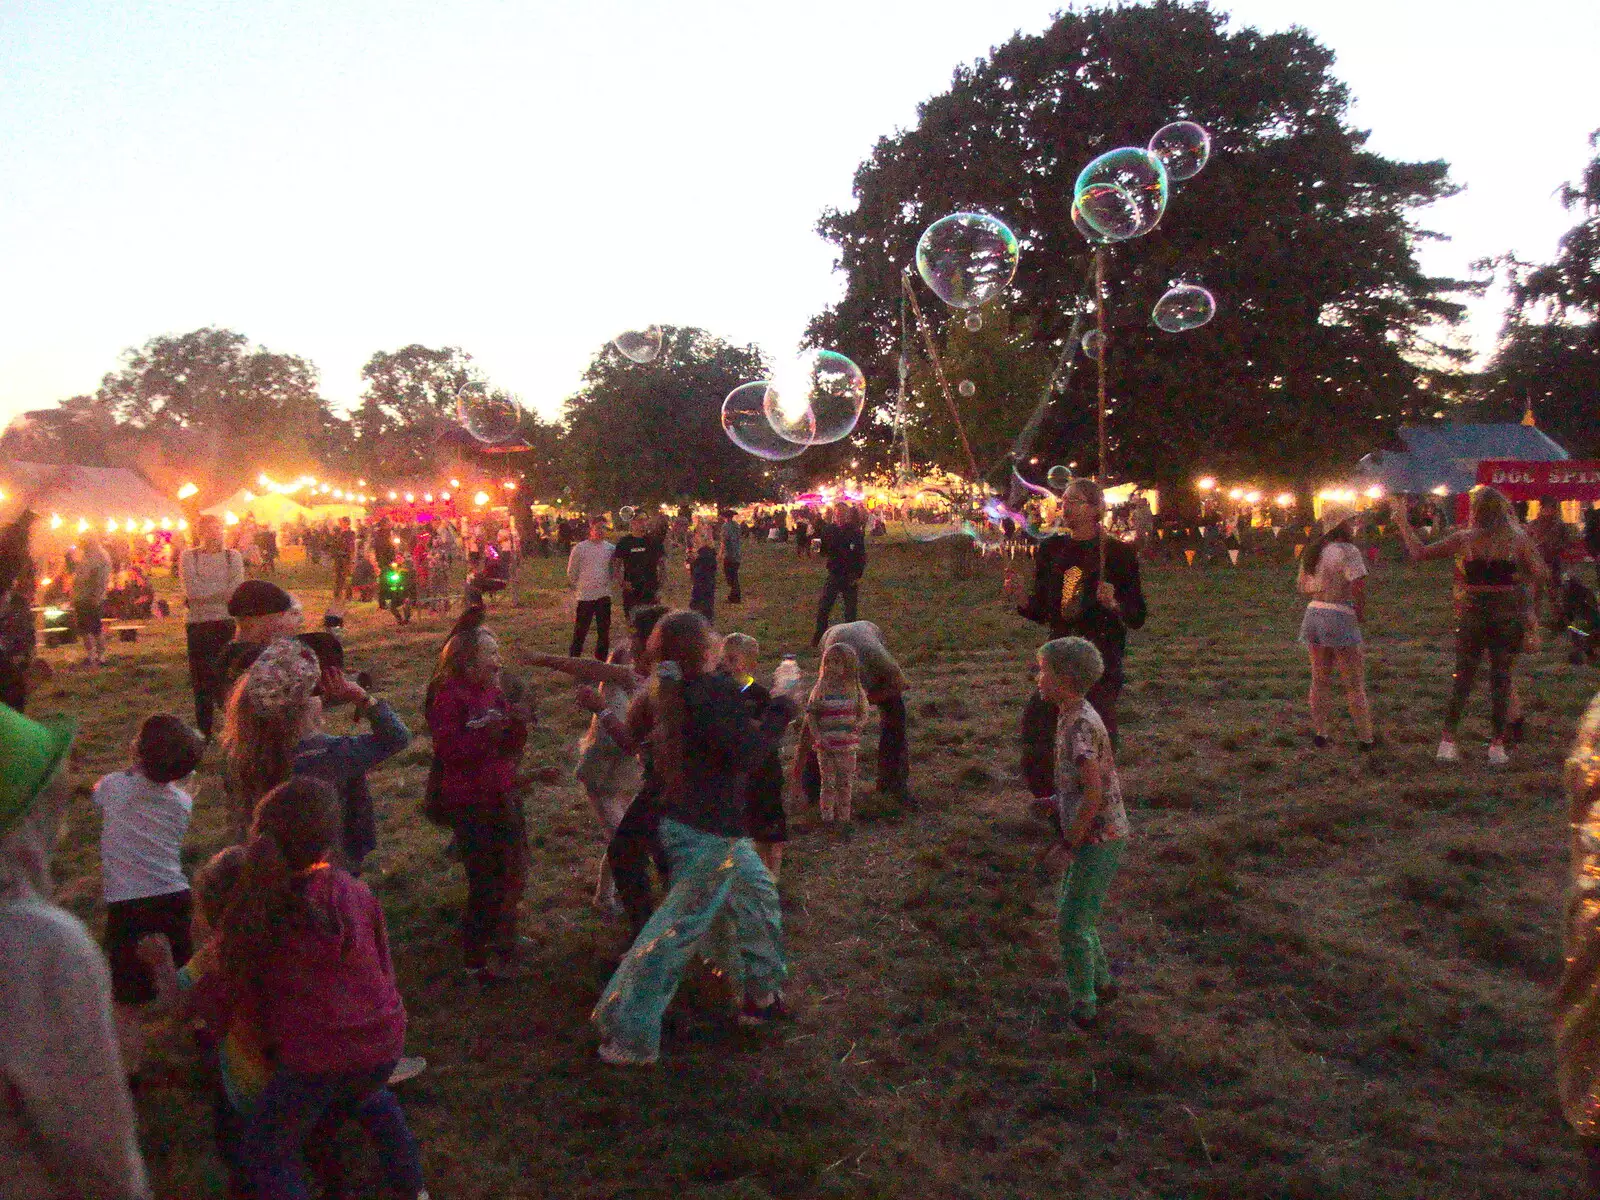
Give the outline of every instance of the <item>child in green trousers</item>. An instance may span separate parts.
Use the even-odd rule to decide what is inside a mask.
[[[1103,672],[1103,659],[1093,644],[1076,636],[1046,642],[1037,653],[1040,695],[1060,708],[1055,739],[1055,806],[1062,838],[1047,851],[1047,862],[1065,864],[1058,900],[1058,926],[1062,950],[1062,967],[1072,1004],[1070,1019],[1081,1028],[1091,1028],[1098,1020],[1098,1005],[1116,995],[1096,926],[1104,900],[1121,861],[1130,832],[1110,738],[1102,719],[1084,697]]]

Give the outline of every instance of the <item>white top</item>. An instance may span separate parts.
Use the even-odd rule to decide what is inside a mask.
[[[181,867],[180,854],[192,810],[192,798],[175,784],[155,784],[132,768],[105,776],[95,785],[93,800],[102,811],[101,855],[104,898],[107,903],[172,894],[189,888]]]
[[[186,621],[190,623],[228,620],[227,603],[234,589],[244,580],[245,570],[242,557],[237,550],[226,550],[214,553],[191,547],[181,553],[179,567],[180,578],[188,605]]]
[[[567,576],[575,589],[578,601],[591,601],[609,597],[611,593],[610,565],[615,551],[615,545],[608,541],[596,541],[585,539],[572,547],[567,568]]]
[[[1301,574],[1299,588],[1310,597],[1313,606],[1337,607],[1354,611],[1352,584],[1368,574],[1364,557],[1356,546],[1347,542],[1331,542],[1324,546],[1314,575]]]

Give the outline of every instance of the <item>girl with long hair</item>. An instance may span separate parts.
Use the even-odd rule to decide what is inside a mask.
[[[817,680],[807,700],[804,721],[796,750],[795,772],[798,776],[809,752],[815,752],[821,780],[819,811],[824,824],[849,823],[852,815],[852,798],[856,774],[858,749],[867,714],[867,698],[860,681],[860,661],[856,650],[848,644],[834,643],[824,650]]]
[[[1306,548],[1301,557],[1296,588],[1309,599],[1298,639],[1308,648],[1312,676],[1309,697],[1315,745],[1320,748],[1328,745],[1334,675],[1341,677],[1361,750],[1371,750],[1375,745],[1372,719],[1364,679],[1364,651],[1361,624],[1364,619],[1366,564],[1354,541],[1357,516],[1351,507],[1330,499],[1324,503],[1320,520],[1322,531]]]
[[[633,702],[627,721],[631,735],[652,741],[651,770],[663,800],[659,834],[670,863],[671,890],[643,928],[602,994],[592,1016],[601,1033],[600,1058],[615,1065],[649,1065],[658,1060],[661,1020],[689,960],[724,909],[733,919],[738,971],[745,987],[740,1022],[755,1026],[786,1014],[780,986],[787,975],[777,889],[746,832],[745,792],[749,774],[780,739],[795,710],[787,699],[774,700],[758,721],[750,719],[736,680],[714,667],[717,640],[706,620],[695,612],[675,611],[661,620],[650,637],[650,651],[656,666],[648,691]]]
[[[283,638],[269,643],[234,686],[227,702],[221,739],[224,754],[231,840],[242,841],[254,806],[265,793],[295,774],[325,779],[348,798],[352,783],[408,745],[411,733],[386,701],[375,699],[337,669],[320,669],[315,654],[299,640]],[[353,703],[357,716],[367,715],[373,727],[371,733],[343,736],[328,734],[323,727],[324,705]],[[347,810],[343,818],[341,844],[351,868],[359,869],[359,860],[370,847],[370,835],[361,836]]]
[[[436,806],[443,821],[453,829],[469,885],[462,925],[464,967],[479,983],[507,979],[518,975],[516,920],[525,881],[528,852],[521,800],[516,791],[516,766],[526,743],[531,714],[524,704],[513,704],[502,687],[499,646],[480,618],[455,631],[444,646],[425,694],[424,708],[440,770]]]
[[[386,1082],[400,1057],[407,1020],[390,957],[383,912],[365,885],[328,860],[337,835],[337,798],[331,786],[319,779],[297,776],[267,792],[256,808],[241,872],[218,929],[218,968],[232,1005],[252,1013],[275,1056],[275,1068],[240,1135],[238,1150],[245,1174],[259,1200],[297,1199],[308,1196],[301,1148],[309,1130],[330,1113],[354,1112],[377,1145],[387,1190],[392,1197],[425,1198],[416,1144]]]
[[[1470,492],[1469,525],[1431,544],[1423,544],[1408,521],[1405,501],[1397,498],[1393,511],[1410,560],[1455,559],[1458,575],[1454,673],[1437,760],[1450,762],[1459,761],[1456,732],[1482,658],[1487,654],[1490,661],[1491,716],[1493,733],[1487,760],[1495,766],[1509,762],[1506,738],[1512,695],[1511,671],[1515,655],[1538,636],[1537,610],[1547,574],[1540,554],[1518,524],[1509,501],[1497,489],[1479,485]]]

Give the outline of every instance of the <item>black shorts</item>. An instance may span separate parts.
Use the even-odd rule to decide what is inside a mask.
[[[115,1002],[125,1005],[143,1005],[156,998],[156,992],[149,973],[136,954],[139,941],[147,935],[162,934],[171,942],[174,964],[181,967],[191,956],[190,927],[193,894],[186,889],[162,895],[108,903],[105,936]]]
[[[101,605],[74,605],[74,626],[81,636],[97,636],[101,633],[103,612]]]
[[[746,796],[746,821],[751,839],[766,843],[781,843],[787,841],[787,823],[783,800],[784,784],[781,766],[769,763],[752,775]]]

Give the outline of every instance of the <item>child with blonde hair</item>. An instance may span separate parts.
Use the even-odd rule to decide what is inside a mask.
[[[820,812],[823,823],[850,822],[852,814],[852,796],[857,766],[857,754],[867,714],[868,701],[860,680],[860,660],[853,646],[837,642],[824,650],[818,678],[808,699],[796,757],[797,771],[809,752],[816,752],[821,777]]]
[[[748,831],[758,854],[775,880],[779,877],[784,843],[787,839],[786,815],[783,802],[784,780],[778,749],[775,745],[751,771],[746,785],[745,800]],[[754,673],[759,661],[759,642],[748,634],[736,632],[727,635],[723,642],[721,664],[739,686],[750,719],[757,721],[772,703],[773,694],[755,680]]]

